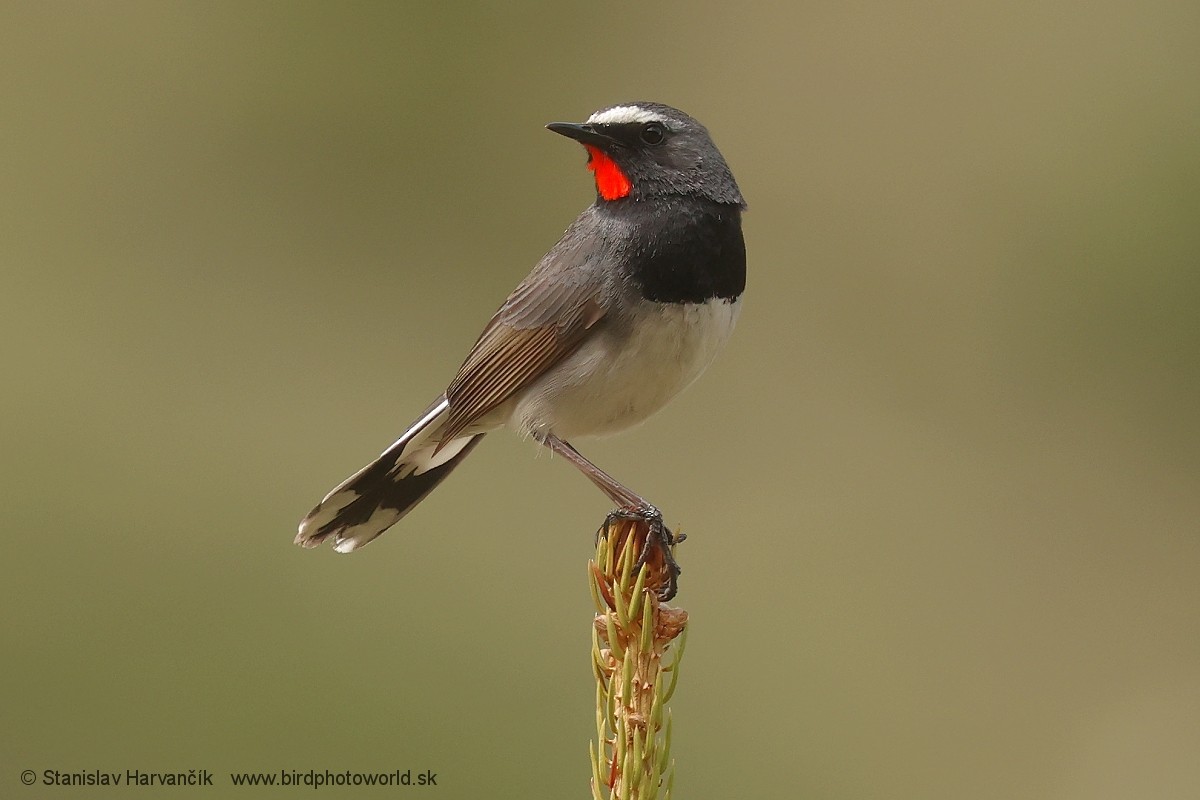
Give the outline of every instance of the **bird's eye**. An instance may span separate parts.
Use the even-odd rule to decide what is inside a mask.
[[[662,124],[652,122],[645,125],[641,132],[641,138],[643,142],[649,145],[660,145],[665,139],[666,132]]]

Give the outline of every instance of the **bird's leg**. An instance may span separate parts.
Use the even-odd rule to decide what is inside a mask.
[[[586,476],[620,508],[633,508],[650,505],[647,501],[617,481],[581,454],[570,444],[551,433],[547,433],[538,440],[553,452],[562,456],[568,460]]]
[[[677,580],[681,570],[670,549],[685,538],[683,534],[676,536],[665,526],[661,512],[646,500],[620,483],[581,454],[570,444],[551,433],[537,437],[539,441],[553,452],[563,456],[578,469],[618,507],[605,518],[604,529],[606,534],[611,523],[617,520],[641,520],[648,524],[647,540],[634,567],[635,572],[643,566],[646,560],[651,542],[657,545],[663,555],[669,575],[669,582],[660,599],[669,600],[676,594]]]

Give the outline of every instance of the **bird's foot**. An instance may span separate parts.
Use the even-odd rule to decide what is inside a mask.
[[[655,507],[647,503],[639,503],[638,505],[617,509],[611,512],[605,519],[603,530],[606,536],[612,523],[619,521],[633,521],[646,523],[647,529],[646,538],[632,570],[635,574],[645,565],[652,549],[657,549],[662,556],[666,574],[665,584],[658,590],[658,598],[662,601],[669,601],[676,595],[678,587],[678,578],[681,573],[681,569],[673,554],[672,547],[686,539],[686,534],[673,534],[665,524],[661,512]]]

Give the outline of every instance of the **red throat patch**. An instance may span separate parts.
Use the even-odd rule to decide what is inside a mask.
[[[594,173],[597,189],[602,198],[609,202],[629,196],[632,186],[631,182],[612,159],[596,146],[585,144],[584,146],[590,154],[588,169]]]

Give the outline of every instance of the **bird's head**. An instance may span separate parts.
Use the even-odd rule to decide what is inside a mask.
[[[744,200],[729,168],[704,126],[684,112],[663,104],[648,102],[633,102],[611,106],[595,112],[583,123],[550,123],[546,127],[552,131],[579,141],[589,152],[588,168],[594,173],[597,192],[603,202],[672,196],[699,196],[715,202],[745,207]]]

